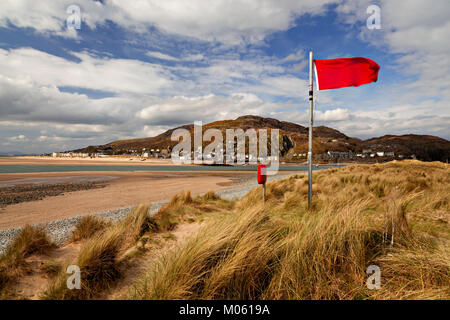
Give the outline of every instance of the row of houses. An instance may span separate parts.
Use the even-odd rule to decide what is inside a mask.
[[[69,158],[73,157],[77,157],[86,158],[90,156],[89,153],[83,153],[65,152],[53,152],[52,155],[52,157],[56,158],[59,157],[69,157]]]
[[[373,158],[377,156],[378,157],[395,157],[395,156],[394,152],[386,152],[380,151],[382,152],[377,152],[363,153],[359,153],[355,156],[363,158],[369,157]]]
[[[388,151],[390,152],[380,151],[374,152],[370,151],[366,153],[364,149],[362,153],[344,152],[327,151],[327,155],[328,157],[333,159],[336,158],[365,158],[384,157],[395,157],[395,156],[394,152]]]
[[[54,158],[62,157],[63,158],[72,158],[76,157],[81,158],[96,158],[107,157],[107,155],[100,153],[87,153],[67,152],[53,152],[51,156]]]
[[[314,155],[316,159],[342,159],[363,158],[387,157],[395,157],[395,153],[390,151],[386,152],[387,151],[381,151],[373,152],[369,149],[370,150],[365,150],[361,153],[350,152],[330,151],[324,154],[318,154]],[[292,157],[307,157],[307,153],[294,153]],[[403,158],[403,155],[397,155],[398,158]]]

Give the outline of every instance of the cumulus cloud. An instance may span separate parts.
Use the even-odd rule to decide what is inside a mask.
[[[330,122],[334,121],[338,121],[349,120],[350,118],[350,114],[348,110],[349,109],[344,109],[338,108],[336,109],[331,110],[327,110],[324,112],[320,111],[316,111],[314,116],[317,121]]]
[[[415,75],[417,79],[407,84],[404,88],[410,89],[404,99],[422,97],[445,96],[448,100],[450,96],[450,59],[448,55],[450,48],[450,42],[445,39],[450,39],[450,7],[447,0],[434,0],[431,6],[428,2],[419,0],[403,1],[395,1],[381,0],[379,4],[381,8],[381,30],[368,30],[362,22],[361,38],[370,42],[375,46],[386,45],[391,52],[399,55],[392,63],[397,67],[398,72],[407,75]],[[347,0],[339,5],[337,10],[346,22],[353,24],[357,21],[364,21],[368,18],[365,10],[372,2],[368,0]]]
[[[60,123],[82,123],[86,124],[113,123],[123,122],[123,118],[128,112],[122,104],[126,101],[120,98],[90,99],[85,95],[62,92],[55,86],[41,86],[27,78],[19,79],[10,78],[0,75],[0,116],[3,120],[44,121]]]
[[[281,107],[275,104],[264,102],[254,94],[240,93],[236,93],[229,96],[217,96],[212,94],[204,96],[192,97],[179,96],[168,99],[160,103],[146,107],[136,113],[137,117],[144,120],[146,124],[153,125],[178,125],[192,123],[196,121],[210,122],[215,120],[232,119],[241,115],[250,114],[267,115],[271,111]]]
[[[207,4],[202,0],[196,0],[186,1],[182,0],[166,1],[147,0],[128,2],[117,0],[98,1],[86,0],[80,0],[76,2],[81,7],[82,22],[93,29],[109,20],[126,29],[141,32],[147,32],[151,26],[155,26],[163,31],[210,41],[218,41],[230,44],[261,41],[267,34],[278,31],[285,30],[293,25],[295,18],[303,14],[320,14],[326,9],[326,5],[337,0],[262,0],[218,0]],[[68,16],[66,12],[67,7],[73,4],[73,0],[47,1],[3,0],[0,6],[0,26],[6,27],[10,25],[32,28],[39,32],[65,36],[65,22]]]
[[[7,50],[0,49],[0,68],[4,76],[13,77],[20,77],[32,79],[42,85],[49,86],[86,88],[93,90],[116,92],[148,94],[158,94],[171,86],[170,73],[161,66],[132,59],[111,59],[95,56],[87,52],[72,53],[79,61],[72,61],[31,48],[20,48]]]

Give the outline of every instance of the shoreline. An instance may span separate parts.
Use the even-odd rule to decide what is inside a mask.
[[[0,156],[0,165],[85,165],[100,166],[104,165],[119,166],[125,166],[129,165],[138,166],[163,166],[184,167],[188,166],[197,167],[206,167],[211,165],[209,164],[205,164],[201,165],[197,164],[181,164],[183,165],[174,164],[170,158],[166,159],[146,158],[134,156],[130,156],[126,157],[122,156],[110,156],[102,158],[91,158],[73,157],[69,158],[59,157],[29,156]],[[329,166],[368,164],[373,164],[377,162],[353,162],[331,163],[323,163],[313,162],[313,165],[325,166]],[[307,166],[307,162],[293,161],[280,161],[280,166],[292,167],[303,166]],[[243,166],[241,165],[227,165],[227,167]]]

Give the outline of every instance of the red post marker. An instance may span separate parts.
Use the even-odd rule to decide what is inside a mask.
[[[267,178],[267,169],[265,165],[261,164],[259,164],[257,168],[257,180],[258,184],[262,184],[263,186],[263,200],[265,203],[266,190],[265,185]]]
[[[265,183],[267,179],[267,169],[265,165],[263,164],[259,164],[257,168],[257,178],[258,184],[265,184]]]

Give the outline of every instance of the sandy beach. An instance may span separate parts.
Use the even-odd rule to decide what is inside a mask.
[[[244,181],[256,182],[256,172],[250,171],[176,171],[123,171],[121,166],[130,165],[161,165],[165,166],[173,165],[169,159],[148,159],[142,162],[140,158],[122,157],[92,158],[58,158],[29,156],[27,157],[0,157],[0,165],[6,166],[11,165],[45,165],[50,166],[72,165],[98,165],[100,170],[85,171],[9,173],[0,173],[0,191],[7,191],[0,194],[3,206],[0,205],[0,230],[18,227],[28,224],[35,224],[42,223],[136,206],[140,204],[166,201],[181,191],[190,191],[194,196],[206,192],[235,188],[237,183]],[[79,187],[74,188],[72,184],[101,184],[101,187],[87,188]],[[50,188],[63,190],[48,192],[44,189],[46,185]],[[52,187],[59,184],[70,185],[70,188]],[[101,165],[108,166],[108,171],[101,171]],[[34,189],[38,189],[34,195]]]
[[[0,184],[7,187],[19,185],[67,183],[74,183],[94,181],[103,183],[105,187],[96,189],[76,191],[62,194],[57,196],[47,197],[41,200],[12,204],[0,209],[0,230],[21,226],[28,224],[34,224],[101,212],[138,205],[142,203],[148,203],[168,200],[178,192],[190,190],[194,196],[211,190],[217,191],[231,186],[242,177],[251,177],[251,173],[223,173],[205,172],[199,173],[153,172],[65,172],[63,173],[38,173],[0,174]]]

